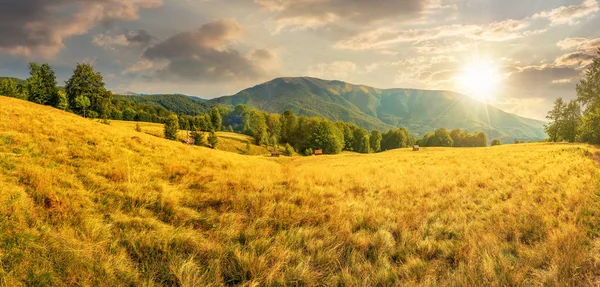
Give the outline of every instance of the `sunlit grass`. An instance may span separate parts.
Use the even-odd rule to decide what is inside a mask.
[[[62,285],[107,286],[299,285],[376,286],[471,286],[594,285],[598,279],[600,244],[598,173],[593,156],[597,149],[589,146],[532,144],[470,149],[424,149],[420,152],[400,150],[368,155],[350,154],[272,159],[185,145],[163,139],[134,130],[135,123],[105,125],[67,113],[15,99],[0,97],[0,218],[0,286],[58,286]]]
[[[249,136],[235,133],[223,132],[217,132],[217,136],[219,137],[219,143],[215,149],[220,150],[249,155],[259,155],[266,156],[270,155],[270,150],[263,146],[255,145],[255,140]],[[162,124],[141,122],[121,121],[110,121],[110,125],[131,130],[135,130],[137,124],[139,124],[142,132],[151,135],[162,138],[164,138],[164,125]],[[178,133],[178,139],[183,140],[190,137],[189,132],[181,130]],[[207,139],[209,133],[204,132],[204,140],[203,145],[208,146]],[[247,143],[250,143],[250,151],[247,150]]]

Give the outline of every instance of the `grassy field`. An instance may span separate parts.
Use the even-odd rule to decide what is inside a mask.
[[[269,150],[263,146],[259,146],[255,145],[255,141],[252,137],[236,133],[220,132],[216,132],[219,139],[219,143],[215,149],[220,150],[249,155],[270,155],[270,150]],[[142,132],[151,135],[162,138],[164,138],[164,125],[162,124],[141,122],[121,121],[110,121],[110,125],[135,131],[136,124],[139,124]],[[178,134],[179,141],[189,138],[189,132],[180,130]],[[208,133],[204,132],[204,140],[203,144],[208,147],[207,139]],[[247,143],[250,143],[251,147],[249,153],[247,150]]]
[[[530,144],[471,149],[424,149],[420,152],[400,150],[368,155],[350,154],[272,159],[184,145],[135,131],[129,126],[118,124],[105,125],[64,112],[15,99],[0,97],[0,266],[0,285],[8,286],[221,286],[225,285],[268,286],[592,286],[600,284],[600,209],[599,174],[594,157],[598,150],[584,145]]]

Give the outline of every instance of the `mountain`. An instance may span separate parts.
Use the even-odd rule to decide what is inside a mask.
[[[397,127],[405,127],[413,134],[419,136],[441,127],[450,129],[459,128],[471,131],[482,131],[487,133],[489,139],[499,138],[505,141],[511,141],[516,138],[523,140],[538,140],[546,137],[543,127],[543,122],[514,115],[461,94],[447,91],[433,91],[409,89],[382,89],[361,85],[355,85],[340,81],[331,81],[306,77],[278,78],[242,91],[234,95],[213,99],[208,102],[234,106],[238,104],[245,104],[251,107],[274,113],[281,113],[286,110],[293,110],[297,115],[317,116],[354,123],[369,130],[377,129],[383,131]]]

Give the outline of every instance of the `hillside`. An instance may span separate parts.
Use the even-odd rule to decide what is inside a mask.
[[[209,113],[211,109],[216,105],[214,104],[208,103],[201,99],[177,94],[170,94],[168,95],[146,95],[142,96],[138,95],[114,95],[115,99],[129,101],[136,104],[143,104],[151,106],[162,107],[170,111],[180,114],[190,115],[194,116],[200,114]]]
[[[13,81],[17,84],[24,84],[25,82],[25,80],[17,78],[11,77],[0,77],[0,81],[4,80],[9,79]]]
[[[327,81],[314,78],[303,77],[301,78],[280,78],[245,90],[235,95],[211,100],[213,102],[228,105],[246,104],[252,107],[274,113],[281,113],[286,110],[292,110],[298,115],[326,117],[332,120],[340,120],[357,124],[370,130],[377,129],[385,131],[394,127],[406,127],[412,134],[421,135],[440,127],[464,129],[470,131],[485,131],[489,139],[500,138],[508,142],[516,138],[525,140],[542,139],[546,137],[540,121],[524,118],[504,112],[492,106],[481,103],[466,96],[452,92],[403,89],[381,89],[365,86],[354,85],[339,81]]]
[[[0,283],[7,286],[293,286],[555,286],[560,285],[593,286],[598,284],[600,261],[600,200],[597,195],[599,174],[593,156],[599,150],[586,145],[530,144],[464,149],[426,148],[417,153],[406,149],[366,155],[355,154],[315,157],[272,158],[249,156],[187,145],[134,131],[130,126],[106,125],[55,109],[11,98],[0,97],[0,244]]]
[[[255,139],[249,136],[241,134],[225,132],[216,132],[219,139],[219,143],[216,148],[218,150],[250,155],[270,155],[270,150],[269,150],[263,146],[257,146],[255,143]],[[127,129],[131,131],[135,130],[137,124],[140,124],[141,132],[143,133],[155,136],[155,137],[164,138],[164,125],[162,124],[142,122],[120,121],[112,120],[109,125]],[[187,131],[179,130],[178,139],[183,140],[189,138],[189,132]],[[203,145],[208,147],[207,136],[208,138],[208,133],[204,131],[204,140]],[[250,152],[247,151],[247,143],[250,143]]]

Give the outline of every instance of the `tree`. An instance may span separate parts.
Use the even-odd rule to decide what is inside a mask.
[[[56,85],[56,77],[54,72],[48,64],[39,65],[35,63],[30,63],[29,66],[30,74],[30,78],[27,79],[26,84],[29,95],[28,94],[28,100],[39,104],[58,106],[58,89]]]
[[[548,135],[551,142],[558,142],[560,133],[560,128],[562,123],[562,119],[564,114],[565,106],[563,99],[559,97],[555,100],[553,110],[549,111],[546,117],[549,121],[548,123],[544,125],[545,130]]]
[[[354,144],[353,149],[355,152],[364,153],[368,153],[370,144],[369,142],[368,135],[367,131],[361,128],[357,127],[356,127],[353,132]]]
[[[218,141],[219,141],[218,137],[215,131],[211,131],[208,137],[208,142],[210,146],[210,147],[214,149],[218,145]]]
[[[576,86],[577,96],[577,100],[583,107],[583,115],[581,129],[581,138],[583,141],[595,144],[600,144],[600,47],[598,50],[598,56],[594,58],[592,63],[586,72],[586,77]]]
[[[211,116],[210,114],[212,126],[216,131],[220,131],[222,128],[222,118],[220,113],[218,109],[217,108],[213,108],[211,111]]]
[[[171,140],[175,140],[177,139],[177,135],[179,128],[179,121],[177,115],[172,114],[174,115],[169,116],[165,122],[164,127],[164,134],[165,138]]]
[[[76,68],[73,73],[72,77],[66,81],[65,89],[69,104],[77,114],[81,114],[83,110],[75,105],[75,100],[80,96],[88,97],[90,101],[90,110],[93,112],[91,117],[107,117],[109,113],[111,104],[112,94],[111,92],[106,90],[102,75],[100,73],[96,73],[91,65],[78,63]]]
[[[91,104],[89,99],[87,96],[81,95],[75,99],[75,100],[73,104],[74,107],[82,111],[83,116],[85,119],[87,109],[89,108]]]
[[[394,149],[403,148],[408,146],[409,139],[409,135],[407,130],[403,128],[395,130],[391,130],[386,133],[382,135],[381,146],[381,151],[385,151]]]
[[[58,97],[57,102],[55,107],[62,110],[66,110],[69,108],[68,104],[68,100],[65,92],[63,91],[59,91],[58,93]]]
[[[313,150],[322,149],[325,154],[337,154],[341,152],[343,147],[343,133],[336,128],[333,123],[325,119],[319,119],[313,124],[314,126],[311,131],[311,135],[309,139],[309,147],[313,149]]]
[[[294,141],[294,136],[296,133],[295,131],[297,130],[298,120],[293,111],[287,110],[283,113],[282,119],[281,117],[282,123],[281,132],[281,136],[280,138],[282,143],[293,143]]]
[[[204,134],[198,129],[197,128],[193,130],[190,135],[193,140],[194,138],[194,144],[197,146],[201,146],[203,142],[204,138]]]
[[[376,153],[380,151],[381,150],[381,146],[382,136],[381,132],[375,130],[371,132],[370,139],[370,147],[371,151]]]
[[[502,143],[500,139],[494,139],[493,141],[492,139],[491,146],[498,146],[502,145]]]
[[[566,106],[563,111],[562,118],[560,126],[558,130],[559,137],[571,143],[576,141],[581,123],[581,108],[579,104],[575,101],[570,101]]]
[[[20,94],[17,84],[11,79],[10,78],[6,79],[0,80],[0,95],[12,97],[21,98],[21,92]]]

